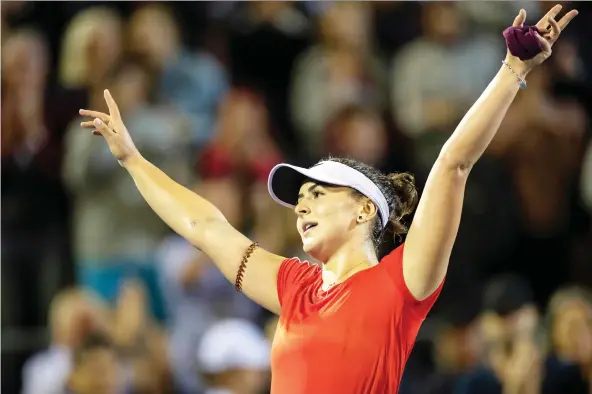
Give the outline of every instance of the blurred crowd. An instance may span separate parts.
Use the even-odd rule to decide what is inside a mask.
[[[421,187],[445,140],[500,67],[506,49],[501,34],[522,7],[534,21],[554,3],[538,2],[136,2],[14,2],[1,3],[2,63],[2,391],[27,394],[166,394],[263,394],[269,387],[269,350],[277,319],[236,291],[204,255],[169,230],[142,199],[130,177],[112,157],[104,141],[80,129],[79,108],[107,111],[102,92],[109,87],[142,154],[174,179],[215,203],[233,225],[277,254],[304,257],[291,212],[272,202],[265,185],[270,168],[281,161],[309,166],[325,155],[349,156],[388,171],[411,171]],[[559,40],[551,59],[528,76],[528,89],[520,92],[489,149],[474,169],[467,188],[461,227],[443,294],[423,326],[405,373],[401,393],[502,394],[592,394],[592,242],[592,50],[591,9],[579,2],[580,15]],[[35,334],[47,326],[47,337]]]

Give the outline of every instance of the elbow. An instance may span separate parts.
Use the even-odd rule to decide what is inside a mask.
[[[439,156],[436,163],[439,167],[449,172],[457,175],[460,177],[466,177],[470,172],[474,164],[473,161],[461,156],[452,154],[443,150]]]
[[[453,136],[443,146],[438,157],[437,162],[442,168],[452,171],[461,175],[465,175],[469,173],[478,158],[473,153],[471,149],[458,143],[458,141]]]

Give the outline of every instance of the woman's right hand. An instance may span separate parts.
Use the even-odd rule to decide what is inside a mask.
[[[140,156],[123,122],[117,105],[108,90],[104,90],[104,96],[109,109],[109,115],[101,112],[83,109],[79,111],[80,115],[87,117],[94,118],[93,120],[81,122],[81,126],[85,128],[89,128],[93,129],[93,134],[103,136],[108,145],[113,155],[123,166],[130,158]]]
[[[562,6],[558,4],[549,10],[547,14],[540,19],[536,26],[541,34],[536,36],[542,47],[542,51],[532,59],[523,61],[511,54],[509,50],[507,52],[506,61],[511,65],[514,70],[522,75],[525,75],[552,55],[552,48],[562,32],[567,26],[578,14],[578,10],[572,10],[568,12],[557,22],[554,18],[562,11]],[[512,27],[522,27],[526,19],[526,12],[522,8],[513,23]]]

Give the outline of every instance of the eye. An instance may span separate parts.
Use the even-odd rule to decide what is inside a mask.
[[[324,193],[321,192],[317,190],[313,190],[311,193],[312,197],[315,199],[324,194]]]

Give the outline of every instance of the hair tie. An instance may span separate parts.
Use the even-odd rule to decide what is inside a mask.
[[[522,27],[509,27],[503,31],[503,35],[505,39],[507,47],[512,55],[517,57],[524,61],[534,58],[537,55],[542,52],[543,47],[537,37],[541,33],[536,26],[524,26]]]

